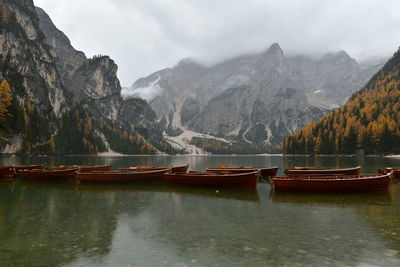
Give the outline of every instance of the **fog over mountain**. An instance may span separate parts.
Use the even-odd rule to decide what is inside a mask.
[[[277,42],[283,47],[287,56],[302,55],[318,57],[330,52],[334,53],[344,50],[361,63],[365,60],[390,56],[397,48],[400,41],[398,30],[400,23],[400,2],[396,0],[379,1],[375,0],[339,0],[335,1],[303,0],[298,1],[284,0],[235,0],[206,0],[202,1],[192,0],[137,0],[133,1],[123,0],[35,0],[35,4],[45,9],[51,16],[58,27],[69,36],[74,47],[85,52],[89,56],[100,53],[109,55],[114,58],[119,67],[118,75],[123,86],[129,86],[137,79],[157,70],[172,66],[182,58],[193,58],[209,65],[244,54],[260,53],[272,43]]]
[[[178,147],[187,149],[189,144],[204,148],[209,146],[207,142],[217,142],[222,146],[240,146],[267,147],[271,151],[282,143],[283,138],[311,122],[318,119],[329,110],[340,106],[380,68],[381,64],[374,64],[361,66],[344,51],[327,54],[317,60],[306,56],[286,56],[279,44],[275,43],[259,54],[236,57],[208,67],[190,59],[181,60],[178,64],[171,68],[162,69],[136,81],[132,86],[121,91],[125,96],[141,97],[148,101],[163,126],[165,138]]]

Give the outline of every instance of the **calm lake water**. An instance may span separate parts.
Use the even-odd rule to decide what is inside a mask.
[[[257,189],[207,189],[161,184],[131,184],[117,185],[29,182],[22,179],[7,181],[3,179],[0,183],[0,266],[294,266],[298,265],[331,266],[400,266],[400,184],[392,184],[389,192],[346,194],[316,194],[272,193],[268,183],[259,183]],[[114,169],[134,165],[176,165],[188,163],[191,170],[200,170],[221,164],[262,166],[279,165],[281,175],[283,169],[297,165],[337,167],[361,165],[363,173],[376,173],[377,167],[400,166],[400,159],[375,157],[315,157],[249,156],[137,156],[112,158],[96,157],[16,158],[0,158],[0,165],[46,163],[50,166],[76,164],[112,164]]]

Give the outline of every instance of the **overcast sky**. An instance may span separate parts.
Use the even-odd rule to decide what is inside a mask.
[[[357,60],[361,60],[392,55],[400,45],[400,1],[396,0],[34,0],[35,4],[41,7],[49,14],[55,25],[67,35],[75,48],[84,52],[89,56],[100,54],[109,55],[115,60],[119,67],[118,75],[123,86],[130,86],[137,79],[160,69],[173,66],[182,58],[192,58],[211,64],[236,55],[262,51],[276,41],[280,44],[285,54],[290,55],[300,54],[319,55],[340,50],[344,50]]]

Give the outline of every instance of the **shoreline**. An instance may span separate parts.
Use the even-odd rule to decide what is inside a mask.
[[[327,157],[373,157],[396,158],[400,158],[400,154],[385,155],[373,154],[369,155],[365,155],[349,154],[350,155],[343,154],[339,154],[331,155],[327,154],[321,155],[299,154],[280,154],[282,153],[270,154],[267,153],[263,154],[166,154],[162,153],[156,154],[124,154],[113,152],[102,152],[104,153],[92,154],[65,154],[43,155],[36,155],[26,154],[22,155],[12,154],[0,154],[0,158],[5,158],[18,157],[22,158],[37,157],[56,157],[60,156],[71,157],[173,157],[171,156],[180,157],[192,156],[199,157],[203,157],[207,156],[218,157],[230,156],[235,157],[245,157],[249,156],[264,157]]]
[[[391,154],[392,155],[374,154],[363,155],[353,154],[333,154],[335,155],[327,154],[318,154],[314,155],[308,154],[282,154],[282,156],[291,157],[377,157],[396,158],[400,158],[400,155],[395,154],[397,155]]]

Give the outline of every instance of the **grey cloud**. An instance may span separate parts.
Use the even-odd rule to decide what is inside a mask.
[[[395,0],[337,0],[333,1],[307,0],[218,0],[83,0],[36,0],[35,4],[43,8],[51,17],[57,26],[69,36],[74,46],[90,56],[101,53],[110,55],[119,64],[119,76],[123,85],[129,86],[138,78],[160,69],[175,65],[180,59],[190,57],[206,63],[211,64],[232,56],[262,51],[274,42],[279,42],[285,53],[290,55],[303,54],[318,56],[325,53],[344,50],[359,60],[390,55],[400,46],[400,2]]]

